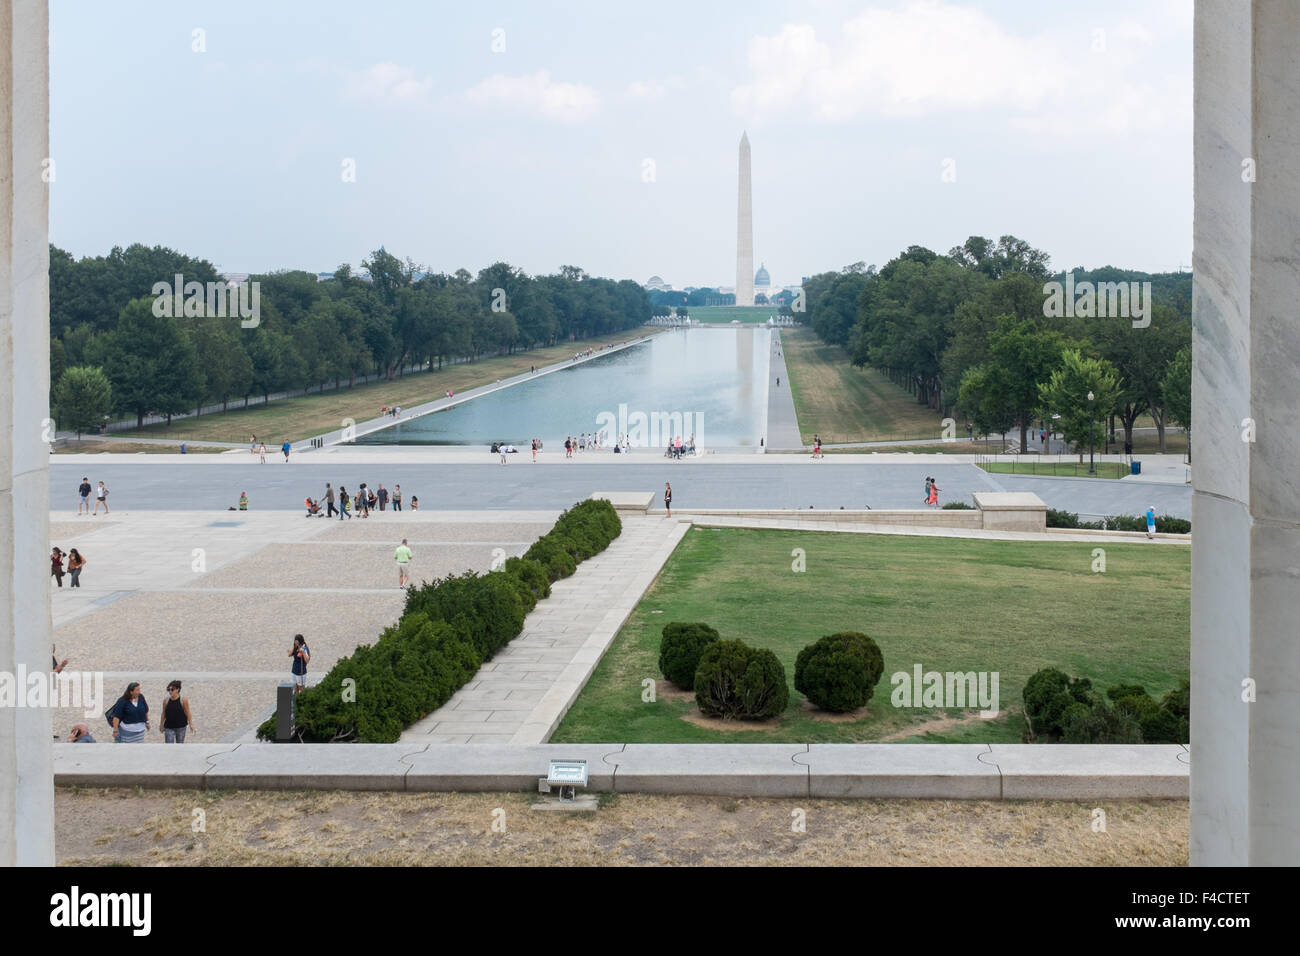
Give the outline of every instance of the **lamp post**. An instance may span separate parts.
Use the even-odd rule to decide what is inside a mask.
[[[1095,397],[1094,393],[1090,390],[1087,395],[1087,399],[1089,403],[1090,427],[1090,462],[1089,475],[1095,475],[1094,453],[1095,443],[1095,419],[1093,411],[1093,404]]]

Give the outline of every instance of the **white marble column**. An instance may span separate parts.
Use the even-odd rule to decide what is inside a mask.
[[[1192,608],[1191,853],[1193,865],[1300,865],[1300,592],[1300,55],[1300,4],[1287,0],[1197,0],[1195,19],[1195,157],[1193,430],[1197,449],[1193,501]]]
[[[17,675],[19,667],[48,674],[51,661],[51,627],[48,549],[48,443],[42,438],[49,412],[48,186],[42,175],[49,152],[48,10],[45,0],[0,0],[0,670]],[[54,864],[51,710],[0,706],[0,866]]]

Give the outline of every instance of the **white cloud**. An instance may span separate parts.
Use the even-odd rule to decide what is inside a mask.
[[[363,72],[347,74],[345,80],[345,94],[348,99],[397,103],[414,103],[424,101],[432,89],[433,81],[430,75],[420,79],[414,69],[386,62],[376,64]]]
[[[599,109],[599,96],[593,88],[583,85],[552,80],[548,71],[543,70],[531,75],[509,76],[500,73],[489,77],[467,91],[465,96],[472,104],[491,107],[498,106],[538,115],[544,118],[564,123],[581,123],[593,116]]]
[[[625,95],[630,98],[651,101],[660,100],[666,93],[666,87],[661,83],[653,81],[634,81],[626,88]]]
[[[749,82],[732,90],[732,102],[738,113],[752,123],[772,115],[796,111],[819,122],[839,123],[864,115],[905,117],[952,111],[988,111],[1008,116],[1017,127],[1071,133],[1120,133],[1157,124],[1190,125],[1190,108],[1179,84],[1190,85],[1190,74],[1153,84],[1143,69],[1152,44],[1152,33],[1134,20],[1108,26],[1104,53],[1092,51],[1093,34],[1015,35],[980,10],[953,6],[937,0],[907,0],[895,9],[869,8],[844,23],[833,43],[819,39],[810,24],[786,24],[775,35],[752,37],[748,48]]]

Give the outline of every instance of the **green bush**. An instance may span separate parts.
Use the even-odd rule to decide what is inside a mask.
[[[571,554],[552,537],[548,535],[535,542],[524,555],[524,560],[536,562],[544,568],[550,581],[553,582],[570,576],[575,572],[577,563]]]
[[[694,680],[697,705],[706,716],[752,720],[767,719],[782,714],[788,702],[789,692],[784,668],[772,650],[751,648],[740,641],[719,640],[708,645],[702,654]]]
[[[1114,515],[1098,521],[1080,521],[1078,514],[1049,508],[1046,512],[1046,526],[1050,528],[1126,531],[1135,532],[1146,532],[1146,521],[1144,516],[1134,516]],[[1191,533],[1191,524],[1189,520],[1166,515],[1156,517],[1156,529],[1162,533],[1187,534]]]
[[[963,502],[953,501],[954,502],[949,502],[941,506],[941,510],[975,510],[972,505],[967,504]]]
[[[801,650],[796,660],[794,685],[796,689],[807,697],[816,706],[827,711],[843,713],[865,706],[871,698],[883,672],[883,656],[877,644],[867,635],[855,632],[843,632],[824,637]]]
[[[505,563],[504,570],[509,574],[517,578],[532,596],[532,602],[529,607],[535,606],[536,602],[550,596],[551,588],[551,583],[545,567],[539,562],[525,558],[511,557]]]
[[[1140,684],[1120,684],[1109,687],[1104,697],[1093,691],[1088,680],[1073,680],[1057,669],[1048,668],[1037,672],[1026,683],[1023,697],[1034,738],[1065,743],[1136,743],[1159,744],[1186,743],[1189,739],[1189,683],[1185,680],[1160,702],[1155,701]]]
[[[403,615],[396,625],[383,631],[375,645],[360,645],[353,654],[338,661],[316,686],[304,690],[295,700],[295,721],[300,739],[311,742],[355,741],[381,743],[397,741],[404,728],[442,705],[476,673],[481,664],[521,632],[526,613],[550,593],[550,583],[575,572],[575,552],[586,558],[604,549],[621,531],[621,523],[609,502],[585,501],[564,512],[553,529],[536,542],[523,559],[510,558],[503,569],[483,575],[467,573],[408,588]],[[257,729],[260,739],[274,739],[274,715]]]
[[[683,690],[693,690],[695,675],[702,654],[707,645],[720,639],[720,635],[716,630],[704,623],[688,623],[672,622],[663,627],[658,664],[664,677]]]

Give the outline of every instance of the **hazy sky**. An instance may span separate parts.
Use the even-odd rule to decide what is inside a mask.
[[[734,284],[737,144],[744,129],[752,143],[755,263],[764,262],[778,285],[859,260],[882,265],[911,243],[943,252],[972,235],[1014,234],[1049,252],[1054,267],[1115,265],[1156,271],[1190,267],[1192,211],[1192,0],[806,2],[510,3],[386,2],[100,2],[55,0],[52,5],[52,242],[81,257],[133,242],[167,245],[212,261],[223,271],[330,270],[379,246],[439,271],[476,270],[501,258],[534,274],[576,264],[595,274],[643,281],[656,273],[675,286]]]

